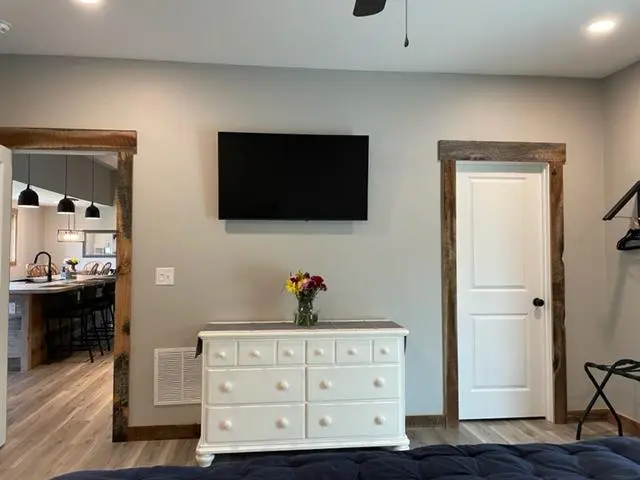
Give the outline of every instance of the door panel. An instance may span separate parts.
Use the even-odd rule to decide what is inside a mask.
[[[526,325],[527,320],[526,316],[498,315],[472,315],[474,343],[473,363],[474,367],[474,376],[472,388],[476,391],[504,388],[527,388],[527,349],[528,337]],[[502,348],[495,348],[498,344]]]
[[[7,398],[8,322],[9,284],[10,234],[11,201],[12,183],[12,156],[10,150],[0,146],[0,447],[5,444],[7,425]]]
[[[514,206],[523,204],[525,192],[524,178],[507,179],[487,178],[471,178],[469,185],[472,190],[469,198],[470,202],[472,226],[471,237],[473,241],[473,287],[477,289],[510,288],[524,289],[523,245],[520,238],[523,227],[522,212]],[[500,264],[495,262],[500,258]]]
[[[544,416],[545,387],[544,382],[544,335],[545,307],[537,309],[531,304],[535,297],[544,298],[544,238],[543,183],[542,167],[522,165],[472,165],[459,163],[457,174],[458,339],[460,419],[512,418]]]

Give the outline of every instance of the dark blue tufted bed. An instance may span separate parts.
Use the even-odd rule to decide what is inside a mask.
[[[405,452],[367,451],[352,451],[269,456],[236,462],[216,462],[208,469],[193,467],[160,467],[98,472],[79,472],[59,477],[55,480],[306,480],[471,480],[478,479],[501,480],[530,480],[534,479],[573,480],[583,479],[626,480],[640,480],[640,438],[617,437],[564,445],[540,444],[510,445],[428,446]]]

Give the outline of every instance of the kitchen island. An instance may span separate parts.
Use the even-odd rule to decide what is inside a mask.
[[[47,347],[45,339],[46,325],[44,314],[46,303],[51,300],[51,296],[77,291],[79,295],[81,289],[90,286],[102,286],[106,284],[115,282],[115,276],[93,276],[83,275],[73,279],[63,280],[55,278],[50,282],[40,283],[34,283],[27,281],[10,281],[9,320],[9,371],[20,372],[30,370],[41,364],[46,363],[48,359]]]

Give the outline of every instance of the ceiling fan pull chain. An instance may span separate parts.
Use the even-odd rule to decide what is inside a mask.
[[[405,35],[404,46],[406,49],[409,45],[408,30],[408,0],[405,0]]]

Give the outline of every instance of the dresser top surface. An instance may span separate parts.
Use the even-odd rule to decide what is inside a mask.
[[[407,330],[402,326],[394,322],[386,320],[351,320],[347,321],[321,321],[310,327],[300,327],[290,322],[249,322],[227,323],[208,323],[204,329],[198,333],[200,337],[216,336],[222,334],[238,333],[247,334],[278,334],[315,335],[332,332],[339,333],[355,332],[372,333],[380,333],[384,332],[409,334]]]

